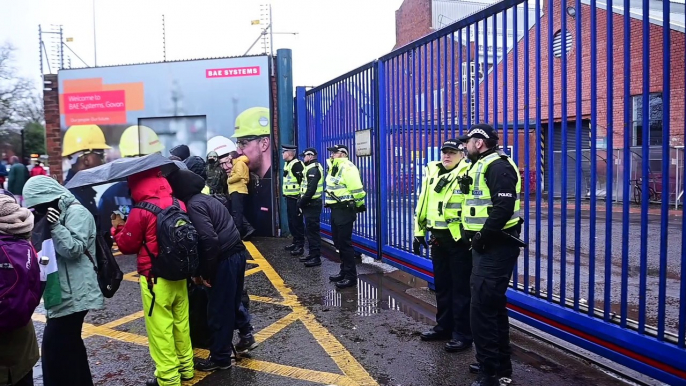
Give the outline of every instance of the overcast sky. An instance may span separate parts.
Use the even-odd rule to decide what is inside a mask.
[[[95,10],[98,66],[157,61],[163,60],[162,39],[162,13],[166,20],[166,42],[167,60],[172,60],[243,55],[260,33],[260,27],[251,25],[251,20],[260,19],[260,5],[268,1],[250,0],[95,0]],[[293,50],[294,85],[316,86],[372,60],[390,51],[395,41],[395,12],[403,0],[271,0],[275,32],[298,32],[298,36],[274,34],[274,49],[289,48]],[[16,65],[22,75],[36,79],[37,86],[40,75],[39,62],[38,25],[62,24],[65,38],[73,38],[73,42],[67,44],[91,67],[94,63],[93,30],[93,0],[0,0],[0,43],[9,42],[17,48]],[[250,54],[260,54],[262,50],[261,41],[251,50]],[[79,60],[73,60],[72,67],[83,66]]]

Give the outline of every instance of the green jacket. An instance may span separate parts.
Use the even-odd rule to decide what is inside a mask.
[[[27,181],[30,177],[27,167],[19,162],[17,162],[11,166],[8,175],[8,189],[12,194],[17,195],[21,195],[24,187]]]
[[[11,376],[13,383],[18,381],[31,371],[40,358],[38,345],[33,322],[31,319],[26,326],[8,332],[0,333],[0,385],[8,384]]]
[[[59,199],[60,221],[52,225],[51,233],[57,257],[58,271],[62,293],[62,302],[46,310],[49,318],[56,318],[87,310],[101,309],[104,304],[104,299],[99,287],[96,274],[90,259],[83,253],[87,247],[90,252],[91,256],[95,257],[96,226],[93,217],[85,207],[79,204],[74,195],[52,178],[45,176],[37,176],[30,179],[24,187],[24,198],[26,207],[32,207]]]

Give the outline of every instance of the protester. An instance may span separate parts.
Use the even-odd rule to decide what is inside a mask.
[[[34,165],[30,172],[30,177],[32,177],[40,175],[47,175],[47,174],[44,168],[39,160],[37,160]]]
[[[181,161],[185,161],[191,156],[189,147],[186,145],[181,144],[170,149],[170,153],[171,155],[179,157]]]
[[[4,189],[6,180],[8,176],[8,171],[6,166],[6,162],[7,161],[3,160],[0,163],[0,189]]]
[[[38,267],[38,260],[33,252],[29,240],[34,223],[33,215],[28,209],[20,207],[12,194],[0,188],[0,241],[3,245],[1,252],[8,261],[18,261],[25,262],[27,249],[30,255],[30,260],[27,265],[14,270],[13,274],[22,268],[21,275],[17,278],[22,281],[15,290],[25,291],[21,294],[23,300],[30,301],[22,310],[8,309],[2,309],[3,317],[8,316],[7,320],[3,320],[0,324],[3,325],[13,319],[32,314],[40,300],[40,271]],[[24,326],[7,330],[0,330],[0,385],[23,386],[33,386],[33,367],[37,362],[40,356],[33,322],[30,318]],[[2,284],[15,285],[11,281],[0,283],[0,289],[5,289]],[[22,315],[12,314],[16,311],[22,311]]]
[[[45,386],[79,385],[86,386],[93,384],[86,349],[81,335],[84,319],[89,310],[103,309],[104,299],[99,287],[93,264],[85,253],[95,256],[96,225],[93,217],[85,207],[79,204],[74,195],[52,178],[45,176],[38,176],[26,182],[23,191],[26,206],[32,208],[37,218],[46,216],[51,229],[51,237],[54,244],[61,290],[61,301],[48,307],[46,303],[47,321],[43,334],[42,347],[42,361],[43,381]]]
[[[210,151],[207,156],[207,161],[206,174],[207,178],[206,183],[209,188],[211,194],[215,194],[226,195],[228,198],[228,187],[227,183],[228,177],[226,173],[219,164],[218,155],[216,151]]]
[[[245,201],[248,195],[249,170],[247,165],[249,161],[245,155],[239,155],[236,151],[230,152],[230,161],[232,166],[229,168],[228,187],[230,198],[233,218],[236,225],[244,240],[248,240],[255,230],[247,220],[244,215],[245,207]]]
[[[178,386],[182,380],[189,380],[194,377],[193,354],[190,338],[188,293],[186,280],[173,281],[160,278],[151,279],[152,255],[157,256],[159,252],[157,238],[157,217],[151,212],[134,206],[125,223],[118,215],[112,219],[113,235],[120,251],[124,254],[138,254],[137,262],[150,354],[156,366],[155,379],[147,381],[147,386]],[[173,205],[172,189],[167,181],[161,174],[160,169],[151,169],[128,177],[128,183],[131,190],[131,196],[135,203],[147,202],[163,209]],[[178,203],[184,211],[185,204]],[[149,312],[154,305],[154,313]]]
[[[246,250],[239,233],[227,209],[216,199],[201,192],[205,186],[204,180],[191,170],[176,170],[168,179],[176,196],[187,204],[188,214],[199,235],[200,272],[194,280],[196,284],[203,284],[209,288],[208,323],[213,336],[210,346],[210,358],[198,361],[195,366],[197,370],[208,371],[231,368],[232,342],[234,328],[241,303],[246,263]]]
[[[239,330],[239,341],[234,348],[239,352],[243,352],[254,349],[258,346],[252,333],[253,329],[251,322],[252,317],[249,312],[249,297],[245,288],[243,286],[242,300],[238,311],[236,315],[236,319],[235,328]],[[203,161],[200,157],[191,157],[185,161],[190,171],[203,178],[206,176]],[[223,195],[213,193],[212,196],[228,209]],[[207,185],[201,193],[208,194]],[[174,187],[174,183],[170,180],[170,184]],[[184,193],[178,193],[173,189],[176,195]]]
[[[11,167],[8,174],[8,189],[16,198],[18,203],[23,206],[24,202],[22,194],[23,188],[27,181],[30,177],[29,172],[27,168],[24,164],[20,162],[18,156],[12,156],[11,159]]]

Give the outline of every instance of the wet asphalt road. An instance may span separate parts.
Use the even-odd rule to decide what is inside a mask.
[[[435,308],[419,298],[432,296],[409,275],[373,264],[358,264],[358,287],[337,291],[327,277],[338,272],[336,253],[328,246],[324,247],[325,258],[322,267],[306,269],[296,259],[281,252],[287,239],[257,239],[252,242],[266,260],[248,264],[248,272],[254,271],[246,279],[246,287],[253,298],[250,303],[256,335],[262,343],[231,369],[209,375],[197,372],[194,380],[184,385],[305,385],[328,384],[344,385],[365,384],[394,385],[470,385],[475,377],[467,372],[467,365],[474,361],[474,351],[459,354],[446,353],[441,342],[420,342],[419,333],[433,325]],[[93,375],[96,385],[141,385],[152,375],[154,368],[146,346],[144,320],[140,317],[141,303],[138,282],[125,280],[115,297],[106,301],[106,309],[89,313],[84,330]],[[514,355],[514,384],[536,386],[596,385],[604,386],[625,384],[597,368],[518,331],[513,331]],[[135,257],[123,256],[118,258],[125,274],[135,271]],[[34,319],[40,341],[44,324],[38,314]],[[37,385],[42,385],[39,364],[35,376]],[[120,319],[135,314],[127,320]]]

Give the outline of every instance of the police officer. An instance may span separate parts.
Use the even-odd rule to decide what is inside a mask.
[[[471,282],[472,295],[471,304],[471,324],[478,363],[470,365],[470,371],[480,374],[472,386],[497,386],[501,377],[510,378],[512,373],[506,291],[520,251],[517,242],[521,228],[519,215],[520,205],[521,178],[516,165],[508,156],[498,150],[498,136],[493,127],[487,124],[477,124],[472,127],[468,134],[458,138],[466,144],[467,154],[472,163],[468,171],[468,175],[461,187],[465,197],[462,213],[462,221],[466,238],[471,240],[473,263]]]
[[[421,339],[425,341],[450,340],[444,347],[447,352],[460,352],[470,349],[472,345],[472,335],[470,325],[470,302],[471,298],[469,281],[472,267],[470,245],[462,239],[460,219],[464,197],[459,188],[460,177],[464,176],[469,165],[463,158],[464,153],[462,144],[454,138],[442,143],[442,161],[429,163],[417,202],[413,247],[414,254],[420,255],[420,246],[428,247],[426,240],[426,230],[432,233],[431,246],[437,305],[436,326],[432,329],[421,334]]]
[[[349,151],[346,145],[335,145],[326,149],[331,152],[332,162],[326,178],[325,201],[326,206],[331,208],[331,225],[334,244],[339,251],[341,265],[339,274],[330,276],[330,280],[336,282],[336,287],[341,288],[351,287],[356,285],[357,276],[355,262],[355,252],[352,245],[352,239],[353,225],[358,213],[366,211],[364,201],[366,194],[363,188],[358,168],[348,159]]]
[[[292,256],[301,256],[304,252],[304,231],[303,214],[301,210],[297,205],[300,194],[303,175],[304,165],[296,156],[296,146],[290,145],[282,145],[282,154],[284,162],[284,166],[282,184],[282,193],[285,198],[286,202],[289,229],[294,241],[283,249],[290,251]]]
[[[321,246],[320,225],[320,220],[322,209],[323,179],[324,178],[323,169],[317,160],[317,151],[313,148],[307,148],[303,153],[305,167],[300,192],[300,198],[298,202],[298,207],[301,208],[305,219],[306,230],[309,252],[307,256],[300,258],[300,262],[304,262],[305,267],[313,267],[321,265],[320,250]]]

